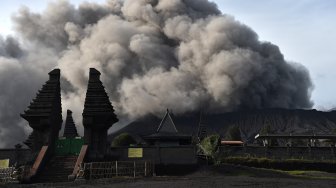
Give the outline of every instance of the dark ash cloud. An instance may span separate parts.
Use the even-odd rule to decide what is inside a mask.
[[[303,66],[286,61],[277,46],[268,42],[259,41],[257,34],[247,26],[237,21],[231,16],[222,14],[214,3],[203,0],[109,0],[105,4],[83,3],[77,8],[65,1],[51,3],[44,13],[35,13],[26,8],[21,8],[13,18],[19,40],[12,37],[5,39],[0,37],[0,86],[2,90],[0,94],[0,146],[14,145],[16,140],[20,140],[30,131],[23,131],[26,123],[19,118],[19,114],[28,105],[38,89],[47,78],[47,72],[56,67],[61,68],[63,88],[62,98],[64,112],[68,108],[73,111],[76,124],[80,125],[89,67],[94,67],[102,72],[102,79],[118,116],[124,119],[133,119],[151,113],[160,114],[165,108],[169,108],[180,114],[204,109],[210,113],[215,113],[242,109],[267,108],[310,108],[312,104],[310,97],[312,83],[308,72]]]

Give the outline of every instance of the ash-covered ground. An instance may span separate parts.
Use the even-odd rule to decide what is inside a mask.
[[[51,187],[58,187],[56,188],[68,187],[91,188],[96,187],[103,188],[107,187],[120,188],[132,187],[137,188],[181,188],[186,188],[191,187],[195,188],[202,187],[209,187],[213,188],[226,187],[267,187],[276,188],[280,187],[293,188],[299,187],[304,188],[309,187],[313,188],[320,187],[326,188],[336,187],[336,174],[325,173],[323,172],[315,173],[311,176],[292,176],[285,172],[272,170],[251,168],[247,167],[227,165],[222,165],[218,167],[203,167],[197,170],[196,172],[182,176],[165,176],[145,178],[126,178],[104,179],[91,181],[81,180],[75,182],[67,183],[37,184],[30,184],[26,185],[12,184],[3,187],[16,188],[28,188]]]

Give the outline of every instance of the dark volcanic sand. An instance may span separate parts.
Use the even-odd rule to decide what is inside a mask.
[[[111,187],[116,188],[174,188],[186,188],[190,187],[194,188],[203,187],[215,188],[224,187],[244,187],[248,188],[255,187],[268,187],[275,188],[279,187],[300,188],[304,188],[308,187],[315,188],[323,188],[327,187],[334,188],[336,187],[336,179],[326,179],[304,178],[293,177],[282,173],[269,170],[241,167],[236,167],[229,165],[225,165],[220,167],[208,167],[199,169],[197,172],[183,176],[176,177],[166,176],[146,178],[126,178],[104,179],[92,181],[88,181],[82,180],[71,183],[34,184],[26,185],[11,184],[3,187],[18,188],[16,187],[29,188],[52,187],[58,188],[65,187],[94,188],[92,187],[103,188]]]

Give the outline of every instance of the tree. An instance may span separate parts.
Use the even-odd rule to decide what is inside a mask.
[[[133,144],[137,144],[137,143],[132,136],[128,133],[122,133],[120,134],[114,138],[111,144],[112,147],[129,146]]]
[[[199,145],[198,145],[203,154],[208,158],[209,158],[214,162],[216,162],[218,150],[218,145],[220,137],[218,134],[214,134],[204,138]]]
[[[241,135],[240,128],[237,126],[231,126],[227,131],[225,136],[225,140],[238,141],[242,140]]]
[[[264,126],[260,131],[260,134],[263,135],[273,134],[276,132],[272,130],[270,125],[268,125]],[[278,146],[278,142],[277,139],[268,139],[268,143],[269,141],[268,145],[271,146]]]

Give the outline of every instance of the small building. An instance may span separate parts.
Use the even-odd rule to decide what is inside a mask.
[[[191,145],[192,136],[180,133],[176,127],[176,126],[168,109],[167,109],[166,113],[158,127],[155,133],[152,134],[144,137],[143,139],[151,146],[176,146]]]
[[[196,146],[191,144],[192,136],[184,134],[179,132],[173,120],[171,113],[167,110],[156,131],[152,134],[142,137],[145,141],[147,145],[143,145],[128,147],[111,147],[110,155],[121,161],[136,160],[146,161],[150,161],[157,165],[183,165],[197,165],[197,153]]]
[[[244,144],[244,142],[242,141],[235,141],[225,140],[221,140],[220,144],[223,146],[243,146]]]

